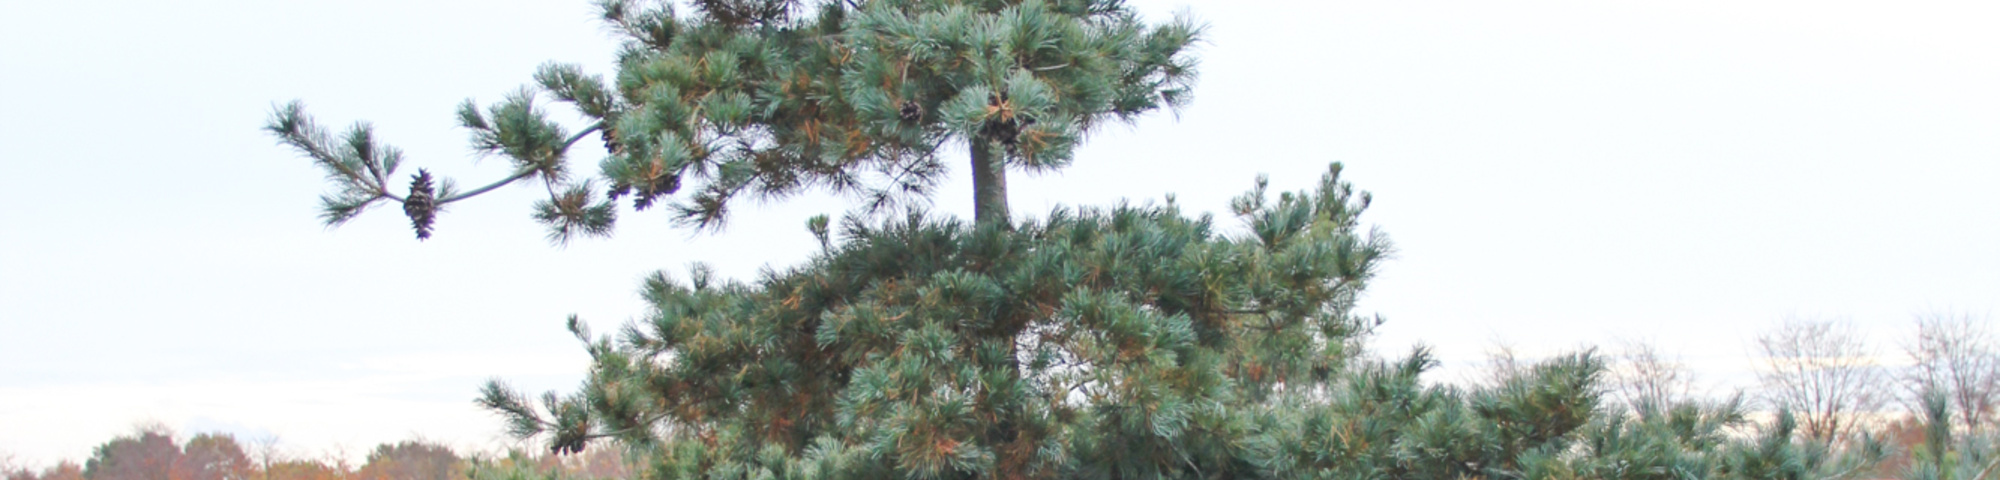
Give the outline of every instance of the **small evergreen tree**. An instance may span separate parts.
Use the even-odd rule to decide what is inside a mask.
[[[1576,433],[1598,418],[1604,363],[1595,353],[1574,354],[1536,364],[1499,384],[1467,390],[1421,383],[1420,374],[1436,365],[1425,350],[1421,349],[1396,363],[1372,362],[1346,373],[1342,382],[1330,384],[1329,395],[1307,397],[1267,407],[1256,431],[1264,431],[1247,454],[1268,478],[1311,478],[1318,479],[1383,478],[1444,479],[1469,478],[1549,478],[1549,473],[1576,469],[1562,461],[1575,444]]]
[[[1781,409],[1772,423],[1764,426],[1757,436],[1717,452],[1721,459],[1716,478],[1753,480],[1793,480],[1816,479],[1841,480],[1867,477],[1878,462],[1887,455],[1886,447],[1868,435],[1864,435],[1844,446],[1808,435],[1799,435],[1799,421],[1789,409]]]

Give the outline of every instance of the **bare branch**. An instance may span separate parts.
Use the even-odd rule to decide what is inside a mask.
[[[1665,410],[1676,404],[1691,400],[1694,394],[1695,373],[1676,356],[1670,359],[1653,343],[1646,341],[1623,341],[1618,366],[1614,371],[1614,380],[1618,393],[1632,411],[1639,412],[1651,409]]]

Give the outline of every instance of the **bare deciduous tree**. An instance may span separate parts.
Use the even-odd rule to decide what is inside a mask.
[[[1478,369],[1466,372],[1462,377],[1464,384],[1474,386],[1497,387],[1503,385],[1529,368],[1529,363],[1519,358],[1515,346],[1511,343],[1496,339],[1492,339],[1483,362]]]
[[[1993,421],[1997,393],[2000,393],[2000,349],[1996,347],[1989,319],[1969,314],[1934,313],[1917,316],[1917,337],[1903,348],[1913,364],[1905,376],[1904,386],[1911,398],[1916,398],[1933,388],[1946,395],[1954,415],[1966,431],[1978,431]]]
[[[1888,396],[1884,393],[1883,376],[1869,344],[1847,322],[1791,318],[1755,339],[1764,364],[1759,373],[1769,399],[1779,407],[1795,412],[1808,439],[1825,444],[1849,433],[1861,418],[1879,411]]]
[[[271,480],[273,467],[284,460],[283,455],[278,446],[279,438],[275,435],[268,435],[251,439],[251,455],[262,480]]]
[[[32,474],[30,470],[15,463],[14,457],[11,453],[0,452],[0,479],[13,480],[20,478],[24,479],[31,478]]]
[[[1695,374],[1676,356],[1670,359],[1653,343],[1641,340],[1620,341],[1622,347],[1618,357],[1619,361],[1613,370],[1613,379],[1617,394],[1630,410],[1636,412],[1652,409],[1662,409],[1693,399],[1695,386]]]

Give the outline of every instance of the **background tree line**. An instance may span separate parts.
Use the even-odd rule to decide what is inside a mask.
[[[1719,399],[1705,395],[1692,369],[1648,342],[1626,342],[1619,352],[1611,389],[1627,412],[1644,412],[1660,405],[1692,404],[1755,405],[1753,410],[1770,417],[1766,422],[1784,422],[1776,416],[1791,416],[1800,443],[1831,446],[1846,445],[1877,456],[1868,470],[1880,477],[1990,479],[2000,465],[1994,409],[2000,398],[2000,349],[1990,317],[1963,313],[1930,313],[1914,316],[1909,335],[1889,346],[1870,339],[1845,320],[1788,318],[1759,335],[1753,343],[1760,386],[1748,392],[1738,391]],[[1510,365],[1505,348],[1488,365]]]
[[[301,456],[280,452],[274,439],[240,443],[232,434],[202,433],[181,440],[163,426],[143,424],[131,434],[117,437],[95,448],[85,462],[63,461],[40,470],[0,461],[0,478],[7,480],[595,480],[633,478],[627,459],[616,449],[598,449],[583,455],[563,456],[514,450],[501,455],[484,452],[460,452],[436,442],[413,440],[377,445],[358,466],[345,456],[329,452],[319,456]]]
[[[1752,398],[1770,409],[1785,408],[1796,412],[1808,437],[1823,441],[1853,434],[1870,427],[1878,427],[1899,413],[1922,414],[1927,396],[1942,395],[1953,430],[1973,432],[1995,428],[1996,395],[2000,395],[2000,350],[1989,317],[1962,313],[1933,313],[1914,316],[1909,336],[1887,345],[1867,338],[1844,320],[1788,318],[1754,338],[1755,367],[1761,384]],[[1693,370],[1652,343],[1630,341],[1621,343],[1613,388],[1625,407],[1634,411],[1644,404],[1663,405],[1702,397],[1702,389]],[[1510,349],[1503,346],[1489,355],[1486,378],[1517,364]]]

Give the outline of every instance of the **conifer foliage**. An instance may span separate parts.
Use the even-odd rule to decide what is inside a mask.
[[[1800,423],[1786,410],[1749,438],[1742,403],[1639,402],[1631,415],[1605,403],[1606,359],[1589,350],[1506,371],[1489,384],[1464,388],[1422,382],[1435,363],[1424,348],[1394,361],[1361,356],[1361,341],[1381,320],[1356,314],[1354,305],[1392,249],[1389,239],[1359,222],[1371,199],[1346,183],[1335,163],[1312,190],[1271,195],[1264,180],[1229,205],[1241,227],[1183,213],[1176,204],[1054,209],[1042,218],[1016,221],[1005,204],[1007,171],[1061,169],[1082,137],[1100,125],[1184,103],[1194,74],[1188,51],[1201,30],[1186,20],[1147,25],[1118,0],[697,0],[685,1],[598,0],[602,17],[626,41],[609,82],[572,65],[550,64],[534,74],[536,84],[484,109],[469,100],[456,112],[476,151],[509,159],[512,175],[467,191],[422,169],[399,191],[400,151],[377,141],[366,123],[334,136],[294,103],[278,108],[266,129],[325,170],[336,190],[322,198],[326,223],[342,224],[378,202],[399,202],[422,240],[448,205],[518,181],[539,181],[549,195],[533,212],[555,241],[610,235],[623,199],[639,210],[665,205],[685,225],[716,229],[740,198],[780,198],[814,188],[857,196],[864,204],[836,229],[822,216],[807,223],[822,250],[803,265],[746,283],[720,280],[700,266],[681,279],[657,273],[642,288],[650,313],[612,334],[597,336],[573,316],[568,324],[593,359],[579,391],[530,398],[494,380],[477,401],[504,417],[511,433],[569,455],[608,440],[643,458],[646,479],[1274,478],[1377,479],[1850,479],[1878,473],[1886,447],[1866,435],[1796,435]],[[965,148],[975,191],[974,221],[930,216],[917,206],[942,178],[947,147]],[[1932,401],[1932,451],[1912,478],[1982,478],[2000,468],[2000,454],[1949,454],[1942,399]],[[154,472],[166,468],[144,456],[101,453],[158,448],[161,439],[142,437],[104,447],[85,472]],[[607,148],[594,178],[572,168],[572,146],[594,134]],[[542,95],[574,106],[590,123],[576,132],[549,118]],[[403,469],[458,475],[441,461],[394,463]],[[473,478],[525,478],[526,472],[480,466]],[[1991,451],[1990,444],[1967,440],[1960,451]]]
[[[549,194],[535,214],[558,243],[580,235],[608,235],[617,210],[611,202],[629,197],[635,210],[665,204],[687,225],[718,228],[738,197],[780,198],[816,187],[857,197],[872,211],[923,200],[947,171],[940,157],[951,144],[967,148],[980,221],[1007,220],[1005,176],[1008,169],[1045,170],[1066,166],[1079,139],[1099,124],[1185,103],[1195,73],[1188,51],[1200,29],[1185,19],[1155,26],[1142,21],[1119,0],[822,0],[700,0],[685,15],[667,1],[600,0],[601,17],[625,39],[616,74],[609,82],[574,65],[547,64],[533,76],[538,88],[524,89],[483,111],[469,99],[457,113],[477,152],[509,158],[514,174],[463,193],[445,179],[433,191],[397,193],[390,184],[403,154],[377,141],[369,125],[360,123],[336,138],[293,103],[277,108],[266,130],[323,168],[337,189],[322,198],[328,225],[344,223],[378,201],[402,202],[421,239],[427,236],[432,215],[443,206],[518,181],[541,180]],[[608,149],[596,179],[583,179],[571,165],[572,146],[595,131]],[[542,94],[572,105],[591,122],[576,134],[549,117]]]
[[[1260,431],[1257,406],[1281,404],[1326,389],[1358,351],[1357,341],[1376,321],[1352,313],[1353,303],[1391,248],[1385,237],[1359,228],[1368,198],[1341,181],[1337,164],[1314,191],[1267,197],[1262,185],[1235,203],[1248,231],[1226,235],[1207,216],[1188,218],[1174,205],[1062,210],[1013,226],[964,223],[917,214],[878,225],[847,221],[842,241],[795,270],[768,275],[755,284],[720,283],[699,268],[683,283],[658,274],[645,284],[651,316],[613,336],[595,337],[572,321],[595,361],[583,390],[566,396],[546,395],[540,408],[497,382],[489,385],[481,403],[507,415],[517,435],[549,434],[555,450],[575,450],[592,438],[611,438],[655,453],[654,478],[906,478],[1199,477],[1258,473],[1239,447]]]

